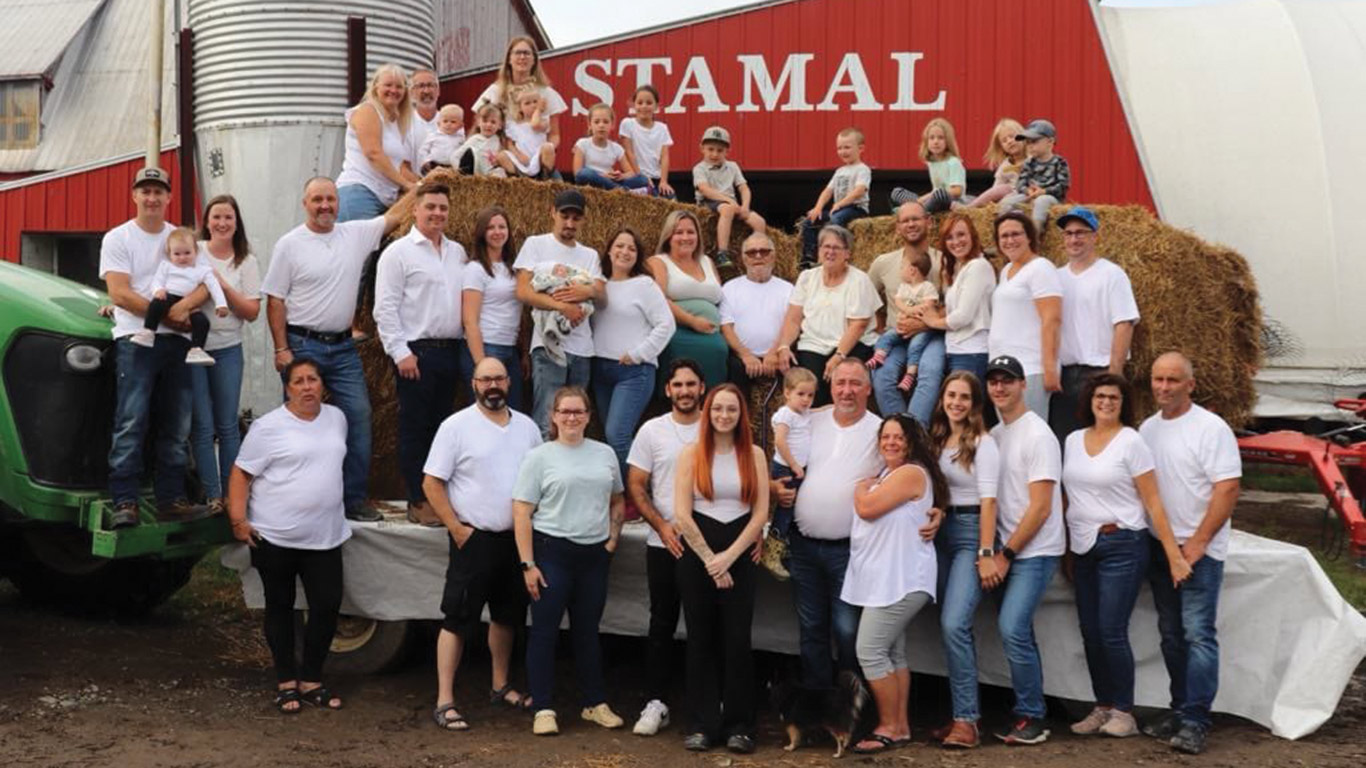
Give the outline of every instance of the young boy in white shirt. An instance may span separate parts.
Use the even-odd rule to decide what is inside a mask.
[[[840,131],[836,138],[836,153],[842,164],[835,172],[813,206],[801,221],[801,234],[803,245],[800,267],[804,269],[815,266],[818,234],[821,227],[828,223],[846,227],[855,220],[869,215],[869,191],[871,184],[871,170],[861,159],[865,141],[863,133],[856,128],[850,127]]]
[[[720,126],[711,126],[704,131],[701,143],[702,160],[693,168],[693,179],[697,204],[710,208],[718,214],[716,248],[713,258],[717,267],[728,267],[733,264],[729,254],[729,242],[733,220],[738,217],[756,233],[766,232],[766,224],[763,218],[751,209],[752,193],[738,164],[727,159],[731,143],[729,131]]]

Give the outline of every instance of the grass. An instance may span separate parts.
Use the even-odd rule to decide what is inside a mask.
[[[1366,612],[1366,569],[1357,565],[1358,561],[1346,548],[1335,558],[1328,558],[1321,548],[1317,527],[1311,536],[1305,529],[1296,534],[1274,521],[1262,522],[1253,517],[1234,515],[1235,527],[1256,535],[1300,545],[1306,547],[1345,600],[1359,611]]]
[[[243,599],[241,581],[236,572],[222,565],[219,560],[220,550],[216,548],[206,554],[194,567],[188,584],[171,598],[170,605],[190,615],[211,615],[224,620],[248,619],[249,614]]]
[[[1288,467],[1263,464],[1245,464],[1242,479],[1242,489],[1249,490],[1295,493],[1316,493],[1320,489],[1308,469],[1299,467]]]

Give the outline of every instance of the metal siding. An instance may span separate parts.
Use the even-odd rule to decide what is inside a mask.
[[[47,73],[62,55],[68,45],[95,12],[104,0],[0,0],[0,13],[5,23],[0,26],[0,79],[40,76]]]

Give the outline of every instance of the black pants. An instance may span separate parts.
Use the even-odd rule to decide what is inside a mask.
[[[667,548],[647,546],[646,551],[647,580],[650,604],[650,613],[647,643],[647,665],[646,698],[667,702],[673,674],[677,664],[675,653],[675,637],[681,606],[677,574],[677,562]]]
[[[1090,409],[1090,403],[1081,402],[1082,392],[1089,378],[1108,369],[1104,367],[1097,367],[1081,365],[1062,366],[1060,381],[1062,390],[1051,395],[1049,403],[1049,425],[1060,443],[1065,441],[1070,433],[1081,427],[1081,408]]]
[[[677,564],[678,579],[687,629],[687,705],[690,732],[700,732],[715,740],[733,735],[754,736],[755,718],[754,674],[751,640],[751,629],[755,600],[755,564],[746,552],[729,568],[734,584],[731,589],[719,590],[699,558],[690,549]],[[734,542],[749,521],[748,515],[731,523],[721,523],[698,513],[694,519],[712,551],[721,551]]]
[[[403,378],[395,370],[396,391],[398,402],[398,448],[400,469],[410,502],[426,501],[422,487],[423,470],[431,444],[443,420],[455,411],[457,393],[467,388],[470,377],[463,369],[461,351],[465,344],[462,339],[444,340],[415,340],[407,345],[418,361],[419,378],[415,380]]]
[[[796,355],[798,365],[811,371],[816,376],[818,384],[816,397],[812,405],[817,406],[827,405],[832,402],[830,383],[824,377],[825,366],[833,354],[824,355],[809,351],[797,350]],[[860,342],[856,344],[848,353],[848,357],[864,361],[868,360],[873,355],[873,348]]]
[[[265,636],[273,658],[278,681],[321,682],[323,666],[336,630],[343,590],[341,546],[328,550],[305,550],[275,546],[262,538],[251,552],[251,561],[262,580],[265,602]],[[308,618],[304,633],[302,663],[295,665],[294,610],[297,579],[302,582],[308,605]]]
[[[155,332],[165,318],[172,306],[184,297],[168,293],[165,299],[150,299],[144,321],[144,328]],[[189,313],[189,320],[191,327],[191,346],[198,347],[202,349],[206,342],[210,327],[209,319],[204,313],[196,310]]]

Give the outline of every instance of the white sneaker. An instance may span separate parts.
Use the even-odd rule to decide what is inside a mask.
[[[1137,735],[1139,731],[1136,721],[1131,713],[1116,710],[1112,710],[1110,716],[1100,729],[1100,733],[1114,737],[1123,738]]]
[[[1094,707],[1085,718],[1071,725],[1070,729],[1072,733],[1080,735],[1093,735],[1099,733],[1112,716],[1114,710],[1109,708]]]
[[[647,703],[633,729],[634,734],[644,736],[653,736],[662,728],[667,727],[669,723],[669,709],[664,703],[657,699],[653,699]]]
[[[624,725],[624,720],[609,708],[608,704],[604,702],[592,707],[584,708],[581,713],[582,720],[595,723],[605,728],[611,729],[618,728]]]
[[[186,365],[203,366],[214,366],[216,361],[209,354],[199,347],[192,347],[187,353],[185,360]]]
[[[137,345],[150,348],[154,346],[155,342],[155,333],[151,330],[143,328],[136,331],[130,336],[130,340]]]
[[[533,721],[533,735],[555,735],[559,733],[556,714],[555,710],[547,709],[542,709],[535,713]]]

